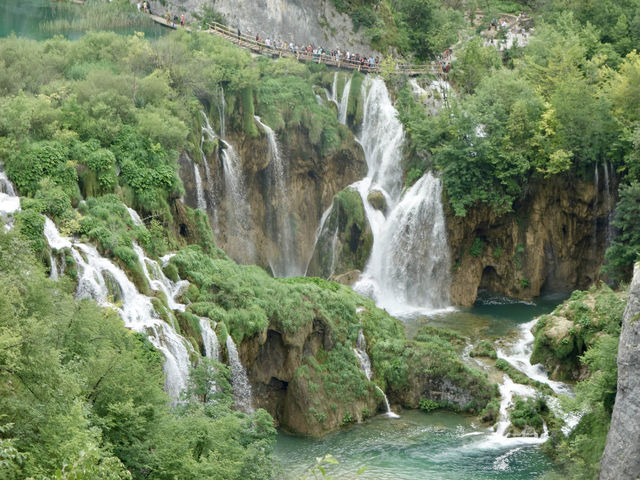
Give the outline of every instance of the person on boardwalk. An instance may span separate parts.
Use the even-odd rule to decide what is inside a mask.
[[[241,36],[241,32],[238,26],[237,31],[237,36],[238,42],[240,42]]]
[[[183,14],[181,14],[180,20],[180,24],[183,28],[185,25],[185,15]]]

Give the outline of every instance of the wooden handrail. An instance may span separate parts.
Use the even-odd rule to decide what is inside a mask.
[[[262,41],[257,41],[255,37],[240,33],[238,36],[238,29],[233,29],[218,22],[208,22],[209,32],[217,34],[255,52],[262,54],[267,54],[278,55],[279,58],[284,57],[295,58],[300,61],[307,61],[311,62],[322,63],[342,69],[356,70],[368,73],[380,73],[380,64],[371,65],[367,59],[363,59],[359,61],[331,55],[324,52],[320,54],[309,52],[306,48],[293,50],[290,49],[278,48],[273,45],[268,45]],[[444,73],[439,65],[414,65],[407,63],[401,63],[396,65],[396,72],[400,74],[417,75],[427,73]]]

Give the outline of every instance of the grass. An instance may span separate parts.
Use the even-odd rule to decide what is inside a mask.
[[[66,18],[58,18],[40,24],[40,31],[47,33],[59,33],[106,30],[136,27],[144,28],[151,27],[154,23],[149,16],[138,12],[137,7],[127,1],[105,2],[100,2],[93,0],[88,0],[83,7],[79,6],[65,9]]]

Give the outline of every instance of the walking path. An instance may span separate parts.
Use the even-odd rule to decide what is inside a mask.
[[[298,49],[294,51],[282,48],[276,48],[267,44],[260,40],[256,40],[255,37],[244,34],[238,34],[237,30],[213,21],[205,32],[224,38],[243,48],[251,51],[257,54],[270,56],[274,58],[293,58],[303,62],[323,63],[335,68],[346,70],[355,70],[367,73],[378,73],[382,70],[380,64],[370,65],[366,59],[358,61],[328,54],[329,53],[316,54]],[[410,76],[424,75],[428,73],[446,75],[439,64],[415,65],[404,63],[397,63],[395,69],[395,74],[402,74]],[[188,27],[181,27],[179,23],[172,21],[167,22],[166,18],[155,15],[149,15],[153,21],[163,26],[174,29],[182,28],[191,31]]]

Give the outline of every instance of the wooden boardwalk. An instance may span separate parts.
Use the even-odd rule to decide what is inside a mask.
[[[366,61],[349,60],[327,54],[313,54],[306,51],[277,48],[268,45],[262,41],[257,41],[255,37],[243,34],[238,35],[237,31],[225,25],[215,22],[209,24],[209,28],[205,32],[216,35],[256,54],[276,58],[293,58],[302,62],[311,62],[324,64],[337,69],[357,71],[365,73],[380,73],[380,65],[371,65]],[[400,75],[417,76],[427,74],[447,75],[443,72],[440,64],[414,65],[406,63],[398,63],[395,67],[395,73]],[[171,19],[167,22],[165,17],[150,15],[152,20],[162,26],[173,29],[183,28],[187,31],[191,31],[189,27],[184,27]]]
[[[209,24],[209,29],[205,31],[226,39],[239,46],[261,55],[266,55],[275,58],[294,58],[298,61],[320,63],[339,69],[358,71],[365,73],[380,73],[381,65],[371,65],[365,60],[365,62],[333,56],[326,53],[320,54],[309,53],[305,51],[276,48],[245,34],[238,35],[237,30],[232,29],[225,25],[215,22]],[[439,64],[415,65],[404,63],[398,63],[395,67],[395,74],[401,74],[411,76],[417,76],[427,74],[437,74],[446,75]]]

